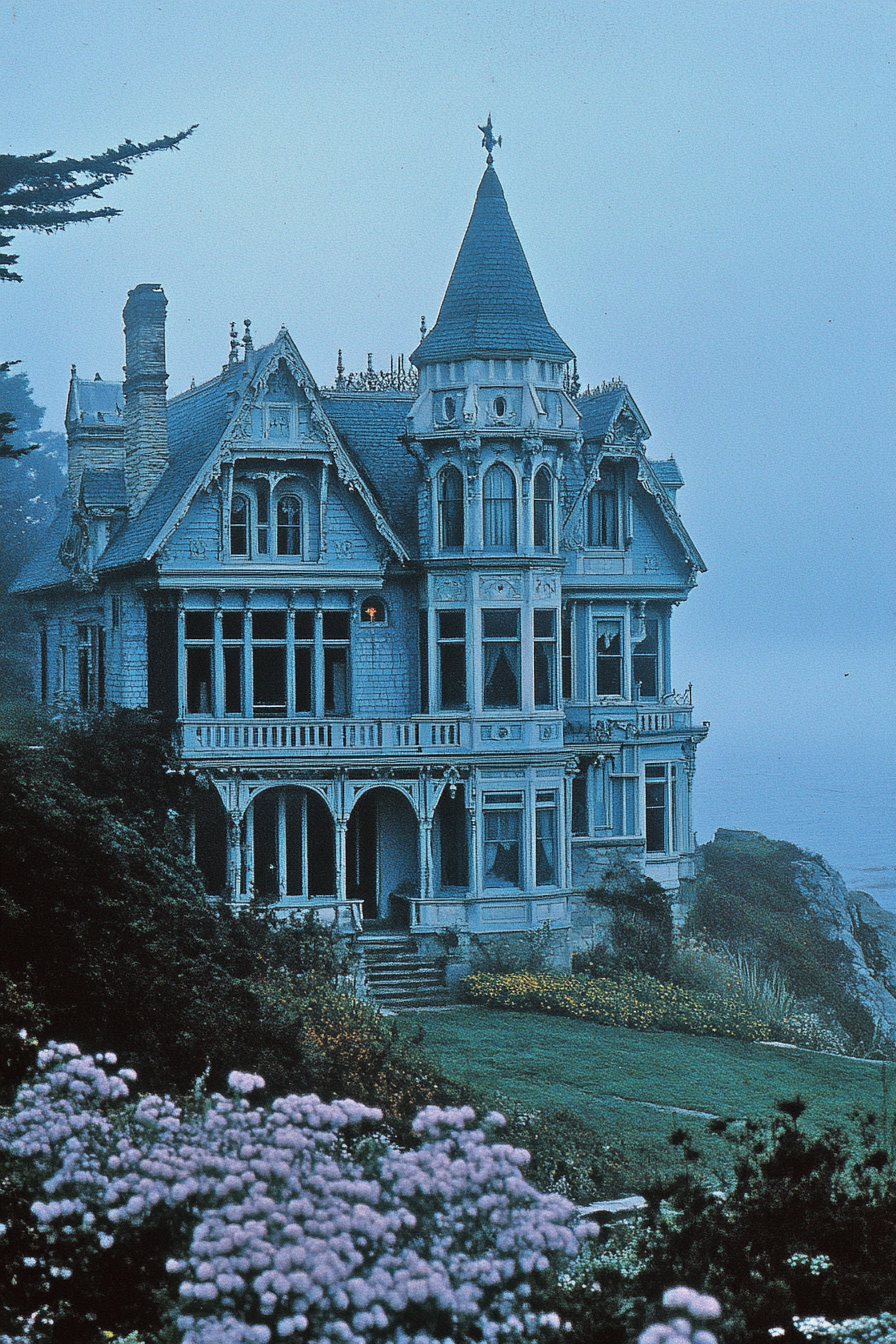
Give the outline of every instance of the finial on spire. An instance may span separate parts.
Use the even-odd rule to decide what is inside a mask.
[[[502,143],[502,137],[494,137],[492,126],[491,114],[489,113],[485,126],[478,126],[478,129],[483,132],[482,145],[486,149],[487,153],[486,163],[489,167],[493,162],[492,150],[496,145],[500,147]]]
[[[426,319],[425,315],[422,315],[420,321],[420,328],[421,340],[426,337],[427,331]]]
[[[230,321],[230,340],[229,363],[232,364],[238,362],[238,340],[236,322]]]
[[[251,320],[247,318],[243,320],[244,332],[243,343],[246,359],[254,348],[251,333]]]

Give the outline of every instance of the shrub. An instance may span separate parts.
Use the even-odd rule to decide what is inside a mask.
[[[473,973],[461,983],[468,1000],[488,1006],[546,1012],[638,1030],[671,1030],[700,1035],[712,1035],[748,1040],[774,1038],[771,1024],[737,1001],[714,996],[702,996],[644,975],[623,974],[614,979],[598,979],[577,974],[531,973],[504,975]]]
[[[589,973],[603,973],[605,969],[644,973],[661,978],[665,975],[672,949],[673,929],[670,900],[664,889],[652,879],[626,864],[620,863],[608,868],[601,886],[586,891],[586,899],[612,912],[609,947],[594,947],[587,954],[574,956],[574,969]]]
[[[106,1072],[115,1056],[83,1057],[75,1046],[51,1046],[40,1054],[37,1081],[20,1090],[11,1116],[0,1123],[0,1144],[43,1182],[44,1198],[35,1201],[24,1234],[21,1215],[2,1229],[10,1281],[19,1286],[38,1262],[38,1296],[18,1292],[0,1304],[3,1329],[21,1330],[34,1310],[46,1338],[98,1340],[101,1326],[116,1333],[178,1325],[186,1344],[264,1344],[274,1335],[330,1344],[535,1339],[559,1329],[560,1319],[533,1306],[537,1292],[549,1290],[553,1274],[594,1227],[569,1228],[573,1207],[558,1195],[540,1194],[521,1176],[528,1154],[493,1139],[503,1118],[492,1114],[477,1128],[473,1109],[424,1109],[414,1122],[420,1142],[416,1151],[400,1152],[376,1134],[381,1113],[351,1100],[325,1105],[315,1096],[281,1098],[262,1108],[245,1099],[265,1083],[257,1075],[230,1073],[230,1098],[217,1094],[185,1111],[167,1098],[146,1095],[135,1106],[128,1097],[131,1071]],[[26,1234],[43,1253],[16,1259]],[[127,1308],[122,1299],[121,1270],[129,1264]]]
[[[810,1135],[798,1124],[806,1103],[795,1097],[778,1103],[778,1115],[768,1123],[711,1121],[708,1129],[725,1134],[733,1148],[734,1180],[721,1196],[695,1179],[692,1170],[648,1193],[648,1209],[632,1233],[634,1258],[639,1266],[626,1288],[626,1302],[637,1304],[643,1320],[661,1287],[671,1279],[702,1283],[724,1303],[727,1339],[737,1340],[801,1339],[794,1326],[794,1317],[823,1316],[831,1319],[896,1310],[896,1172],[873,1117],[860,1117],[852,1129],[832,1128]],[[673,1135],[691,1168],[697,1155],[691,1136],[683,1130]]]
[[[553,935],[548,921],[539,928],[528,930],[512,937],[483,937],[473,934],[470,941],[475,960],[479,968],[489,973],[539,972],[549,967],[553,945]]]

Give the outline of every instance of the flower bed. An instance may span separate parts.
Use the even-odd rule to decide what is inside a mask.
[[[782,1025],[769,1022],[735,999],[695,993],[642,974],[626,974],[614,979],[550,972],[520,972],[509,974],[474,972],[462,982],[467,1001],[488,1006],[543,1012],[644,1031],[666,1030],[747,1040],[769,1040],[780,1036]]]

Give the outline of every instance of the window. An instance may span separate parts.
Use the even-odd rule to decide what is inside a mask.
[[[326,714],[341,716],[349,714],[348,662],[349,646],[349,613],[340,611],[324,611],[323,616],[324,689],[324,710]]]
[[[267,555],[269,547],[269,517],[270,489],[267,481],[259,480],[256,485],[255,495],[256,499],[256,551],[259,556]]]
[[[212,682],[214,626],[214,614],[210,611],[187,611],[184,616],[184,632],[186,644],[186,708],[188,713],[209,714],[213,713]]]
[[[226,714],[243,714],[243,636],[244,620],[243,613],[229,611],[222,614],[223,659],[224,683],[224,708]]]
[[[360,607],[360,619],[362,624],[378,624],[385,623],[386,617],[386,612],[384,604],[379,598],[370,597],[363,600]]]
[[[123,616],[123,597],[120,595],[113,595],[111,599],[111,624],[113,632],[121,627]]]
[[[314,651],[315,617],[313,612],[309,610],[295,611],[294,621],[295,713],[312,713],[314,709]]]
[[[456,401],[454,396],[446,395],[443,404],[444,417],[447,422],[453,421],[456,414]]]
[[[595,623],[596,651],[596,694],[622,696],[622,623],[618,620],[599,620]]]
[[[440,472],[438,479],[439,528],[439,544],[441,549],[462,548],[464,543],[464,520],[463,479],[459,470],[449,465]]]
[[[537,792],[536,797],[536,817],[535,874],[536,886],[549,886],[557,884],[556,824],[556,795],[552,792]]]
[[[645,827],[646,847],[647,853],[668,853],[675,851],[676,809],[676,765],[669,763],[645,765]]]
[[[251,613],[252,639],[253,709],[255,716],[279,715],[286,713],[286,613],[282,611],[256,611]]]
[[[534,699],[536,707],[554,707],[556,703],[556,613],[552,610],[537,610],[533,613],[534,621]]]
[[[484,544],[489,549],[515,550],[517,545],[516,502],[515,480],[510,470],[502,464],[496,464],[486,474],[484,484]]]
[[[249,512],[249,502],[248,497],[242,494],[234,494],[231,505],[230,530],[230,555],[241,556],[248,556]]]
[[[466,887],[468,883],[468,863],[466,821],[463,786],[459,784],[452,799],[449,788],[444,790],[435,812],[437,842],[439,855],[439,869],[442,888],[453,888]]]
[[[77,625],[78,643],[78,696],[79,704],[82,709],[103,709],[105,700],[105,631],[102,627],[94,625]]]
[[[429,713],[429,662],[428,639],[428,613],[422,609],[419,613],[419,624],[418,628],[420,712],[424,714]]]
[[[506,399],[502,396],[499,395],[494,398],[493,407],[495,416],[498,418],[502,418],[505,416],[507,408]]]
[[[302,504],[296,495],[286,495],[277,500],[277,555],[301,556],[303,551],[302,540]]]
[[[464,611],[452,610],[437,612],[438,669],[440,708],[464,708],[467,703],[466,674],[466,624]]]
[[[553,550],[553,478],[547,467],[542,467],[535,476],[534,493],[533,538],[535,549]]]
[[[562,697],[567,700],[573,699],[573,640],[572,609],[568,606],[564,609],[562,618],[561,651]]]
[[[572,803],[571,830],[573,835],[586,835],[590,834],[588,798],[588,779],[587,772],[583,772],[572,777]]]
[[[637,695],[646,699],[656,699],[658,694],[658,619],[648,619],[645,623],[645,634],[643,639],[633,647],[633,682],[637,689]]]
[[[619,549],[620,542],[621,473],[619,464],[606,462],[601,467],[599,481],[588,497],[588,546],[596,548]]]
[[[486,708],[518,708],[520,703],[520,611],[516,610],[487,610],[482,612],[483,628],[483,680],[484,688],[483,701]]]
[[[67,674],[67,649],[65,645],[60,645],[59,650],[59,660],[58,664],[59,678],[59,691],[60,695],[64,696],[68,693]]]
[[[522,884],[521,845],[523,826],[522,794],[485,794],[484,799],[484,870],[486,887],[503,887],[520,888]]]
[[[622,836],[632,836],[638,834],[637,797],[638,779],[636,768],[634,747],[623,747],[619,756],[613,764],[610,780],[611,827],[613,835]]]

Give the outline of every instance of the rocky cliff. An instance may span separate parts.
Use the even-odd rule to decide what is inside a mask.
[[[702,928],[778,966],[796,994],[824,1000],[848,1031],[868,1045],[868,1023],[896,1043],[896,917],[864,892],[849,891],[840,874],[822,858],[784,842],[772,841],[757,832],[718,830],[712,842],[700,848],[698,866],[697,897],[691,917],[692,927]]]

